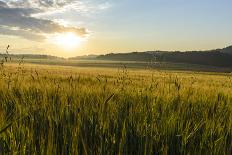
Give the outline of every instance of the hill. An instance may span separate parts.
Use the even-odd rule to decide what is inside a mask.
[[[193,64],[206,65],[220,67],[227,67],[232,68],[232,54],[229,54],[230,52],[231,47],[228,47],[227,50],[223,49],[212,50],[206,51],[195,51],[181,52],[177,51],[173,52],[163,51],[154,51],[140,52],[124,53],[120,53],[116,54],[114,53],[103,55],[98,56],[97,59],[104,60],[126,61],[144,61],[163,62],[184,63]]]
[[[0,54],[0,59],[5,59],[3,58],[8,57],[12,59],[23,59],[21,58],[26,59],[52,59],[50,60],[57,59],[63,59],[65,58],[55,56],[47,55],[27,54]]]
[[[225,48],[224,48],[220,51],[223,53],[231,54],[232,56],[232,46],[230,46]]]

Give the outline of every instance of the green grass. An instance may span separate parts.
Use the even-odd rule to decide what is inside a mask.
[[[231,74],[203,74],[191,72],[158,71],[150,70],[141,70],[121,68],[116,69],[106,68],[84,68],[60,67],[29,65],[22,66],[14,65],[3,66],[0,71],[0,154],[114,154],[232,154],[232,78]]]

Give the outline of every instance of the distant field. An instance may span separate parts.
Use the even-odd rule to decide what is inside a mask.
[[[0,70],[0,154],[115,154],[228,154],[232,154],[232,75],[225,73],[205,73],[186,71],[171,71],[126,67],[124,65],[114,66],[115,62],[110,62],[114,67],[107,66],[103,67],[98,66],[92,67],[94,63],[88,66],[89,62],[83,62],[83,67],[71,67],[76,65],[58,66],[50,65],[24,64],[5,64]],[[49,60],[48,64],[58,64]],[[97,62],[102,65],[107,62]]]
[[[119,68],[125,66],[128,68],[139,69],[143,69],[150,70],[148,69],[168,70],[173,70],[188,71],[217,72],[225,72],[229,73],[232,72],[232,68],[212,67],[214,66],[199,65],[189,64],[179,63],[151,62],[145,62],[137,61],[139,62],[133,61],[114,61],[94,60],[69,60],[63,59],[65,60],[51,59],[53,60],[45,59],[26,59],[25,58],[24,63],[38,64],[47,65],[67,66],[80,67],[94,67],[115,68]],[[13,60],[13,62],[18,62],[21,60]]]

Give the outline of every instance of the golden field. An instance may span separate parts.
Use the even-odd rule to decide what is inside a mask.
[[[7,154],[191,154],[232,154],[232,78],[231,74],[168,71],[143,69],[127,69],[126,67],[114,68],[70,67],[23,64],[8,64],[0,68],[0,154]]]

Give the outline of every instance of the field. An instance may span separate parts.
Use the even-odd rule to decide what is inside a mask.
[[[0,70],[0,154],[122,154],[232,154],[232,75],[228,73],[206,73],[185,71],[168,71],[152,69],[142,69],[128,68],[124,66],[111,68],[103,67],[76,67],[23,64],[5,64]]]
[[[123,66],[126,66],[127,68],[138,69],[146,69],[173,70],[190,71],[194,71],[203,72],[201,71],[208,72],[223,72],[230,73],[232,72],[232,68],[230,67],[217,67],[206,65],[193,64],[181,63],[161,62],[138,61],[118,61],[100,60],[96,59],[88,60],[67,60],[69,59],[60,60],[52,59],[54,60],[44,59],[25,59],[24,62],[32,64],[51,65],[58,66],[62,65],[62,66],[83,67],[91,67],[112,68],[119,68]],[[18,63],[18,60],[14,60],[14,62]]]

